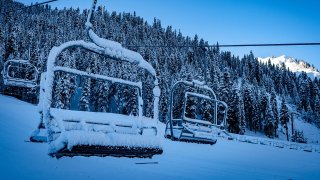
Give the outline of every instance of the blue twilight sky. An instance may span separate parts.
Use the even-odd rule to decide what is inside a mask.
[[[196,34],[211,44],[218,42],[221,44],[240,44],[263,43],[285,43],[308,42],[320,42],[320,0],[98,0],[98,5],[102,4],[105,5],[107,10],[121,12],[134,12],[152,24],[154,17],[161,20],[163,27],[170,25],[175,29],[179,29],[184,34],[192,37]],[[233,53],[241,57],[252,50],[256,56],[263,57],[285,55],[296,58],[305,60],[313,64],[320,70],[320,46],[294,46],[290,47],[249,47],[227,48]],[[82,9],[91,7],[92,0],[61,0],[51,3],[51,6],[60,8],[67,7],[79,7]],[[29,6],[31,3],[46,1],[44,0],[17,0]]]

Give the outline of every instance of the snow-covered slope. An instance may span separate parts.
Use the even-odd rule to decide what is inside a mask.
[[[0,135],[1,139],[0,144],[0,179],[320,179],[320,153],[312,152],[312,153],[284,148],[279,148],[255,144],[243,143],[236,141],[230,141],[219,138],[217,144],[213,145],[177,142],[162,138],[163,143],[164,153],[161,155],[157,155],[150,159],[103,157],[79,157],[55,159],[48,156],[48,144],[24,142],[36,126],[38,120],[37,107],[10,97],[0,95]],[[160,131],[164,131],[164,126],[159,124]]]
[[[315,68],[314,68],[307,63],[303,61],[300,60],[300,61],[290,57],[285,57],[287,56],[283,55],[278,57],[274,57],[258,58],[258,60],[262,63],[267,64],[269,59],[270,59],[271,63],[277,66],[281,66],[282,63],[284,63],[289,70],[296,73],[297,73],[298,76],[302,71],[306,72],[309,77],[313,79],[316,77],[319,78],[320,76],[320,72]]]

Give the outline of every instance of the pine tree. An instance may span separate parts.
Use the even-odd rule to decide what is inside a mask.
[[[240,98],[239,99],[239,107],[240,113],[239,111],[240,125],[240,132],[238,133],[243,134],[245,133],[246,125],[247,127],[246,123],[244,105],[243,101],[244,101],[239,91]]]
[[[268,101],[269,101],[267,95],[265,95],[267,94],[263,95],[261,102],[261,115],[262,119],[265,119],[267,114],[268,104],[269,104]]]
[[[200,113],[202,115],[202,119],[206,121],[208,121],[212,123],[214,123],[213,120],[213,110],[214,106],[212,102],[205,99],[200,99],[201,103],[200,101],[201,106],[199,114]]]
[[[307,107],[307,112],[305,113],[305,117],[304,118],[307,122],[311,123],[314,118],[314,114],[310,105]]]
[[[280,121],[281,125],[285,128],[287,137],[287,140],[289,140],[288,127],[288,123],[290,119],[290,117],[287,105],[286,104],[285,98],[283,96],[281,106],[280,117]]]
[[[292,134],[291,140],[292,142],[303,143],[307,143],[307,138],[304,137],[304,135],[303,131],[294,131],[293,136]]]
[[[307,121],[320,124],[319,92],[320,83],[316,78],[313,82],[303,71],[298,77],[284,66],[278,67],[272,64],[270,59],[267,64],[259,63],[252,52],[241,58],[232,56],[231,52],[221,52],[218,44],[211,49],[206,49],[207,42],[197,36],[193,38],[182,36],[181,32],[177,32],[171,27],[162,27],[160,20],[155,19],[153,24],[149,25],[140,17],[134,14],[126,13],[117,14],[105,12],[102,8],[98,8],[93,25],[96,33],[103,37],[128,45],[142,44],[149,45],[172,45],[172,47],[145,47],[141,48],[131,47],[131,49],[141,53],[144,59],[148,61],[157,71],[161,89],[160,106],[161,119],[168,115],[168,105],[170,88],[173,83],[180,80],[192,79],[198,75],[202,79],[204,65],[203,60],[205,54],[208,59],[208,84],[217,94],[218,99],[225,101],[233,111],[237,109],[236,104],[237,99],[233,99],[234,92],[230,85],[241,79],[247,79],[247,88],[242,88],[240,99],[240,114],[230,111],[229,116],[240,116],[241,132],[245,132],[245,125],[249,128],[264,131],[263,122],[255,123],[266,119],[266,99],[267,93],[271,93],[270,104],[275,119],[279,119],[276,104],[276,97],[282,94],[286,95],[287,103],[296,105],[298,109]],[[86,38],[86,32],[82,27],[88,13],[87,9],[82,12],[78,9],[52,9],[47,6],[38,6],[34,8],[30,8],[23,11],[5,13],[0,20],[1,27],[0,32],[0,69],[3,69],[3,63],[9,59],[28,59],[28,52],[30,48],[30,62],[37,67],[40,73],[45,71],[46,59],[51,48],[70,40]],[[122,63],[105,58],[100,62],[100,55],[75,48],[69,50],[58,57],[57,65],[75,68],[84,72],[87,67],[91,68],[90,73],[100,74],[125,79],[136,82],[141,81],[145,84],[142,91],[144,102],[143,113],[152,118],[153,107],[152,83],[154,79],[140,72],[142,76],[136,79],[134,74],[122,71],[133,68]],[[112,101],[105,102],[103,86],[93,79],[88,80],[82,79],[82,93],[80,109],[96,111],[104,111],[111,108]],[[75,78],[66,73],[56,73],[53,98],[53,106],[67,109],[70,104],[70,98],[75,88]],[[119,106],[130,107],[129,109],[120,108],[119,111],[134,112],[130,110],[135,103],[135,94],[130,87],[116,89],[110,85],[109,100],[119,98]],[[8,87],[0,83],[0,89],[21,95],[27,100],[28,98],[36,100],[38,95],[33,90],[14,87]],[[175,95],[176,105],[173,113],[181,115],[181,101],[185,95],[183,90]],[[0,2],[0,11],[11,9],[18,3],[11,1]],[[191,45],[191,48],[175,48],[174,45]],[[78,58],[75,65],[69,59],[75,60],[74,55]],[[276,131],[278,120],[273,123]],[[304,62],[305,67],[313,67]],[[114,94],[110,93],[113,88]],[[126,96],[133,93],[133,96]]]
[[[306,74],[302,72],[299,77],[300,80],[299,84],[300,92],[299,90],[300,104],[301,108],[305,111],[307,111],[309,104],[309,97],[308,99],[309,93],[309,83],[307,81],[307,77],[306,77],[307,75]]]
[[[219,97],[220,99],[228,104],[230,104],[231,96],[230,98],[231,94],[231,88],[232,86],[230,78],[229,70],[226,68],[225,67],[223,74],[223,76],[221,80],[220,86]]]
[[[317,120],[316,123],[316,124],[320,125],[320,100],[319,95],[316,95],[315,102],[315,108],[314,112],[316,120]]]
[[[274,120],[275,118],[274,127],[274,134],[276,138],[277,136],[277,132],[279,121],[278,109],[276,95],[274,91],[272,91],[271,94],[270,102],[273,114]]]
[[[108,112],[109,110],[109,103],[108,98],[110,86],[109,82],[99,82],[98,80],[97,85],[99,86],[99,90],[97,94],[98,98],[98,112]]]
[[[228,108],[227,125],[228,123],[228,131],[232,133],[237,133],[238,135],[241,131],[241,117],[240,94],[237,88],[237,84],[235,84],[234,83],[233,88],[231,95],[231,101]]]
[[[254,113],[254,107],[253,102],[251,89],[245,83],[244,91],[244,95],[243,93],[244,98],[243,98],[245,118],[247,122],[247,126],[250,130],[251,132],[253,129]]]
[[[270,137],[270,138],[274,136],[274,131],[275,127],[274,129],[275,120],[272,110],[272,109],[268,104],[267,109],[264,126],[264,131],[266,136]]]
[[[80,99],[79,106],[79,110],[82,111],[90,111],[90,101],[91,93],[90,95],[91,91],[91,80],[89,78],[85,78],[82,82],[82,93]]]
[[[197,118],[196,115],[197,117],[196,110],[197,110],[198,98],[194,97],[195,96],[191,96],[187,98],[186,103],[186,107],[185,111],[186,110],[185,114],[187,118],[195,119]]]

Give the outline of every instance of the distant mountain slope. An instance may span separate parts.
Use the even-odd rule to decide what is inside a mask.
[[[320,72],[312,65],[302,60],[298,60],[290,57],[286,57],[285,55],[281,55],[283,56],[275,57],[258,58],[258,61],[262,63],[267,64],[269,59],[270,59],[271,63],[277,66],[281,66],[282,63],[284,63],[289,70],[298,74],[296,75],[299,75],[302,71],[306,72],[308,76],[312,79],[316,78],[315,77],[319,78],[320,76]]]

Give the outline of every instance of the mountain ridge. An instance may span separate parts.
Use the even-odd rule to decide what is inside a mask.
[[[304,72],[312,79],[314,79],[316,76],[319,80],[320,76],[320,73],[318,69],[314,67],[315,66],[309,63],[304,60],[300,60],[295,58],[289,57],[285,55],[283,55],[276,57],[274,56],[262,58],[263,57],[258,57],[258,61],[264,64],[267,64],[270,59],[271,64],[281,67],[282,63],[284,63],[287,69],[297,74],[297,76],[303,72]]]

